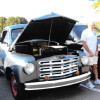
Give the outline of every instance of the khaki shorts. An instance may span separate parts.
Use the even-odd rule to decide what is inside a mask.
[[[86,55],[88,58],[88,65],[91,65],[99,63],[98,62],[98,56],[95,56],[95,55],[92,57],[91,58],[89,54],[86,54]]]

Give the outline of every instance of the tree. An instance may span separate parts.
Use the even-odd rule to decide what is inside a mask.
[[[2,30],[5,26],[6,18],[2,16],[1,18],[0,16],[0,34]]]
[[[100,10],[100,1],[92,4],[92,8],[96,9],[97,8],[96,12],[94,13],[98,13]]]
[[[8,19],[6,21],[6,26],[18,24],[26,24],[28,22],[24,17],[20,17],[19,16],[15,17],[8,17]]]
[[[20,17],[16,16],[18,17],[15,17],[15,24],[21,24]]]
[[[25,24],[29,22],[23,17],[20,17],[20,20],[21,24]]]
[[[8,19],[6,21],[6,26],[13,25],[17,24],[15,22],[15,17],[8,17]]]
[[[19,16],[15,17],[15,24],[25,24],[29,22],[23,17],[17,17]]]
[[[23,17],[18,17],[20,16],[15,17],[11,16],[13,17],[8,17],[8,19],[7,19],[4,17],[0,17],[0,34],[2,30],[5,26],[6,26],[18,24],[25,24],[29,22]]]

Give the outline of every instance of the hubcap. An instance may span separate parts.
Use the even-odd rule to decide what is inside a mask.
[[[11,85],[13,93],[16,97],[17,94],[17,83],[15,77],[13,76],[11,80]]]

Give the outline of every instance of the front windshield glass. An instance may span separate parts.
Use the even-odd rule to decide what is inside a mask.
[[[22,32],[23,28],[19,29],[16,29],[12,30],[11,37],[12,35],[12,41],[13,41],[17,38],[18,34]]]
[[[79,38],[81,38],[81,33],[82,35],[83,30],[87,29],[87,26],[79,25],[78,26],[74,26],[73,29],[75,33],[76,33]]]

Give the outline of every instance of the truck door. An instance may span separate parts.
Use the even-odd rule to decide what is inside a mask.
[[[9,31],[8,30],[4,30],[2,33],[1,39],[3,40],[0,42],[0,66],[3,68],[5,58],[7,54],[9,45]]]

